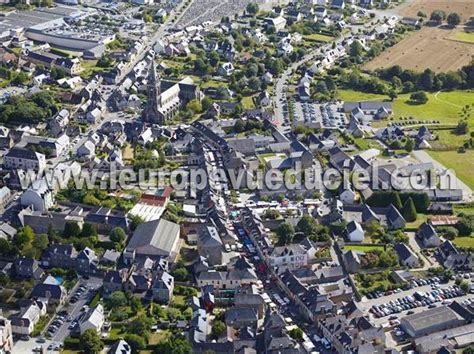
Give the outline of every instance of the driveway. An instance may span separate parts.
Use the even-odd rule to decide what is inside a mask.
[[[463,200],[469,202],[474,200],[472,191],[470,187],[463,182],[450,170],[436,160],[431,157],[426,151],[421,150],[417,150],[412,152],[416,159],[423,163],[427,163],[432,162],[436,169],[444,171],[449,171],[449,176],[456,180],[455,181],[453,188],[461,189],[463,194]]]

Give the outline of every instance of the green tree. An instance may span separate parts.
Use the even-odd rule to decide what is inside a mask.
[[[185,281],[189,280],[189,273],[185,267],[179,267],[173,271],[173,275],[177,281]]]
[[[414,139],[408,138],[407,138],[405,143],[404,148],[407,152],[412,152],[415,147],[415,143]]]
[[[87,354],[93,354],[100,353],[104,347],[104,345],[100,338],[95,329],[89,329],[85,331],[80,335],[80,346],[83,351]]]
[[[351,57],[355,57],[354,58],[362,56],[364,52],[364,49],[362,45],[359,41],[355,40],[350,46],[350,53]]]
[[[246,10],[249,14],[254,15],[256,15],[258,13],[259,9],[258,3],[252,2],[247,5]]]
[[[83,225],[83,227],[81,233],[81,237],[85,237],[98,236],[97,228],[96,225],[89,222],[85,222]]]
[[[449,25],[454,27],[460,24],[461,20],[460,15],[457,13],[450,13],[447,17],[447,21]]]
[[[291,243],[295,233],[294,227],[290,224],[285,222],[280,224],[276,231],[279,241],[277,242],[281,245],[285,245]]]
[[[126,234],[124,230],[122,228],[118,227],[117,227],[113,229],[112,229],[109,235],[110,240],[115,243],[119,243],[120,244],[124,242],[126,238]]]
[[[444,20],[446,19],[446,14],[444,11],[440,10],[436,10],[432,12],[430,16],[430,20],[435,22],[440,23]]]
[[[264,215],[263,215],[265,219],[274,220],[275,220],[281,217],[281,215],[279,211],[275,209],[267,209],[264,213]]]
[[[133,352],[135,353],[141,350],[145,349],[147,344],[145,339],[142,337],[138,335],[134,334],[125,334],[124,339],[130,346]]]
[[[426,93],[423,91],[418,91],[416,92],[415,92],[410,95],[410,100],[415,103],[420,104],[424,104],[428,101],[428,97]]]
[[[413,201],[411,197],[409,197],[405,202],[401,211],[401,213],[404,218],[407,222],[412,222],[416,221],[417,217],[417,214],[415,206]]]
[[[191,344],[187,339],[182,336],[172,336],[166,340],[158,343],[154,350],[154,354],[192,354],[192,348]]]
[[[186,108],[187,109],[193,112],[193,114],[195,114],[201,112],[202,112],[202,107],[201,103],[197,100],[191,100],[191,101],[187,103]]]
[[[127,305],[128,301],[126,296],[124,292],[120,291],[114,291],[106,301],[107,306],[112,309],[112,308],[121,307]]]
[[[316,221],[312,216],[308,215],[304,215],[299,221],[296,226],[296,230],[307,235],[308,235],[312,234],[317,226],[317,222]]]
[[[468,133],[469,132],[469,128],[468,123],[466,120],[460,120],[454,130],[455,134],[460,135],[464,135]]]
[[[30,246],[32,242],[34,239],[34,233],[30,226],[25,226],[17,232],[17,233],[13,238],[13,243],[17,248],[21,250],[25,249]]]
[[[219,320],[215,320],[212,327],[211,333],[214,338],[217,338],[226,331],[226,326],[224,322]]]
[[[64,228],[64,237],[78,237],[81,233],[81,229],[80,225],[77,222],[67,221]]]
[[[302,330],[298,327],[296,328],[294,328],[291,330],[289,332],[290,337],[299,342],[302,342],[303,340],[303,334],[304,334]]]

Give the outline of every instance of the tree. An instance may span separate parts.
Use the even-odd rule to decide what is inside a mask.
[[[249,14],[254,15],[256,15],[258,13],[259,9],[259,7],[257,3],[251,2],[246,6],[246,10]]]
[[[299,342],[303,341],[303,334],[304,334],[302,330],[298,327],[296,328],[294,328],[291,330],[289,332],[290,337]]]
[[[128,301],[126,296],[124,292],[120,291],[114,291],[107,300],[107,304],[109,308],[114,308],[123,306],[127,305]]]
[[[456,229],[457,228],[459,232],[459,236],[469,236],[474,230],[474,216],[470,215],[463,215],[456,225]]]
[[[454,130],[454,131],[456,135],[463,135],[468,133],[469,132],[469,128],[468,123],[466,120],[462,120],[461,122],[460,120]]]
[[[132,352],[137,352],[141,350],[145,349],[147,344],[144,338],[138,335],[134,334],[126,334],[124,338],[126,342],[131,346]]]
[[[226,328],[226,327],[225,323],[219,320],[215,320],[217,321],[214,321],[211,332],[214,338],[218,338],[221,334],[225,332]]]
[[[364,52],[364,48],[363,47],[359,41],[354,41],[350,46],[350,56],[355,58],[358,57],[362,56]]]
[[[107,54],[103,54],[99,59],[97,62],[97,66],[99,67],[106,68],[110,67],[113,63],[113,59]]]
[[[193,112],[193,114],[194,114],[198,113],[202,111],[202,107],[201,103],[197,100],[192,100],[186,105],[186,109],[187,109]]]
[[[447,21],[450,26],[454,27],[460,24],[461,20],[460,15],[457,13],[450,13],[447,18]]]
[[[312,217],[308,215],[304,215],[299,221],[297,224],[296,228],[298,232],[301,232],[307,235],[311,235],[317,226],[317,221]]]
[[[178,281],[187,281],[189,277],[189,274],[186,268],[184,267],[180,267],[176,269],[175,269],[173,273],[174,278]]]
[[[77,237],[81,234],[81,230],[80,225],[76,222],[66,222],[64,229],[64,237]]]
[[[417,217],[417,214],[415,206],[413,201],[411,197],[409,197],[405,202],[401,211],[401,213],[404,218],[407,222],[412,222],[416,221]]]
[[[428,97],[426,93],[423,91],[418,91],[411,94],[410,99],[413,102],[419,104],[424,104],[428,101]]]
[[[126,239],[126,235],[125,231],[121,228],[119,227],[115,227],[117,228],[112,229],[110,233],[109,237],[112,242],[121,244]]]
[[[267,209],[264,213],[264,215],[263,215],[265,219],[274,220],[275,220],[281,217],[281,215],[279,211],[275,209]]]
[[[414,147],[415,147],[415,143],[414,139],[408,138],[407,137],[404,148],[407,152],[409,152],[413,151]]]
[[[80,346],[83,351],[88,354],[91,354],[100,353],[104,347],[104,345],[100,338],[95,329],[89,329],[85,331],[80,335]]]
[[[81,233],[81,237],[85,237],[98,236],[97,228],[96,225],[89,222],[85,222],[83,225],[82,231]]]
[[[34,233],[30,226],[26,226],[17,232],[17,233],[13,238],[13,243],[18,249],[22,250],[28,248],[31,244],[34,239]]]
[[[446,14],[444,11],[440,10],[436,10],[432,12],[430,16],[430,20],[435,22],[440,23],[445,19],[446,19]]]
[[[36,235],[32,243],[32,246],[37,250],[42,251],[46,249],[48,247],[49,243],[49,238],[47,234],[39,234],[41,235]]]
[[[389,97],[391,101],[394,101],[398,96],[397,92],[394,90],[390,90],[388,94]]]
[[[20,85],[25,84],[29,80],[28,76],[25,72],[21,71],[19,72],[18,72],[12,82],[13,84]]]
[[[191,343],[182,336],[173,336],[164,341],[158,343],[154,351],[154,354],[192,354],[192,348]]]
[[[285,245],[291,243],[292,240],[295,232],[294,227],[290,224],[285,222],[280,224],[280,225],[276,231],[276,233],[279,239],[279,244],[281,245]]]

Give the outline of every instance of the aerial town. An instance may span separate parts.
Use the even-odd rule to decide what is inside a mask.
[[[470,0],[81,0],[1,0],[0,15],[0,354],[53,353],[251,354],[376,353],[474,353],[474,2]]]

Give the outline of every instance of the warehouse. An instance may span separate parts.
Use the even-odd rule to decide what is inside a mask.
[[[416,338],[422,336],[430,334],[448,329],[457,327],[462,325],[466,322],[464,318],[447,306],[442,306],[404,317],[401,321],[401,326],[409,336]]]

